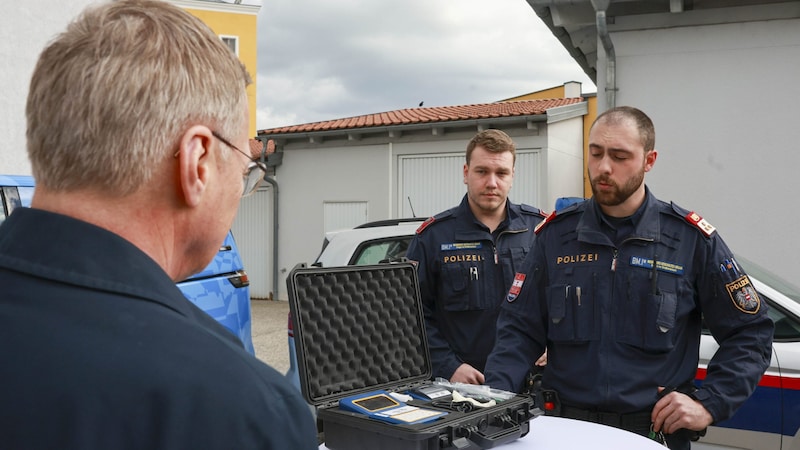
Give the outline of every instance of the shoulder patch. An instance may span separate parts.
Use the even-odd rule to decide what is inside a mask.
[[[756,314],[760,309],[761,301],[755,289],[746,275],[744,275],[739,278],[725,285],[731,300],[736,308],[740,311],[747,314]]]
[[[454,209],[450,209],[430,217],[423,222],[416,230],[416,234],[420,234],[427,228],[435,222],[441,222],[449,219],[453,217]]]
[[[556,211],[554,211],[549,215],[541,222],[535,227],[534,232],[536,234],[538,234],[545,225],[553,220],[556,216],[557,215]]]
[[[427,219],[417,228],[415,234],[420,234],[432,223],[437,219],[433,216]]]
[[[699,229],[705,236],[710,237],[716,230],[714,226],[713,226],[695,212],[689,212],[685,217],[684,215],[685,220]]]

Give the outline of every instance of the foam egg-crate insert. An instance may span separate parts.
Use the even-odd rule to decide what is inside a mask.
[[[422,318],[418,299],[419,293],[414,266],[403,265],[366,266],[344,270],[318,269],[295,274],[293,279],[297,314],[295,336],[302,350],[309,393],[315,400],[359,389],[404,381],[425,375],[429,368]]]

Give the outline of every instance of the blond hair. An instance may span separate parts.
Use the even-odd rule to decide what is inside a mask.
[[[247,101],[245,88],[251,81],[246,69],[236,57],[206,25],[182,9],[159,0],[121,0],[88,8],[45,48],[39,58],[32,77],[26,108],[28,153],[37,184],[54,190],[101,189],[108,194],[122,196],[133,192],[153,179],[156,168],[177,149],[178,140],[187,127],[198,124],[220,129],[223,133],[241,129],[247,119],[243,111]]]
[[[512,155],[512,162],[515,162],[516,156],[516,148],[512,139],[503,131],[496,129],[488,129],[478,133],[468,142],[466,150],[466,162],[468,166],[473,152],[476,147],[481,147],[492,153],[499,153],[510,152]]]

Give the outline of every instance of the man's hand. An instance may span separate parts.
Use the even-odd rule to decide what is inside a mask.
[[[656,403],[652,412],[651,417],[654,431],[661,431],[667,434],[671,434],[683,428],[696,431],[702,430],[709,426],[713,422],[713,418],[701,403],[682,393],[673,391],[662,398]],[[663,391],[664,387],[660,387],[659,392]]]
[[[475,384],[479,385],[484,383],[484,375],[479,371],[467,363],[462,363],[456,370],[451,377],[449,381],[453,383],[460,382],[458,383]]]
[[[545,352],[536,360],[535,365],[538,366],[542,367],[547,365],[547,352],[545,348]]]

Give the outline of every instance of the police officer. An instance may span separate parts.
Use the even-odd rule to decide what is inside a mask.
[[[534,238],[533,228],[546,217],[540,210],[530,206],[513,204],[506,199],[514,178],[515,146],[509,135],[499,130],[490,129],[479,133],[468,143],[463,174],[467,192],[460,205],[430,218],[421,225],[407,252],[407,257],[417,262],[422,301],[434,377],[441,377],[454,382],[480,384],[484,382],[483,371],[487,356],[494,343],[496,318],[502,301]]]
[[[588,165],[593,198],[553,214],[539,226],[533,250],[510,290],[499,317],[497,342],[486,366],[486,383],[497,388],[519,391],[534,354],[548,346],[548,365],[541,384],[555,396],[554,411],[566,417],[603,423],[665,440],[671,449],[688,449],[692,433],[731,416],[752,393],[770,361],[773,324],[756,291],[713,226],[697,214],[657,199],[644,184],[644,174],[652,169],[657,157],[654,126],[649,118],[637,108],[621,107],[606,111],[597,118],[590,131]],[[706,379],[698,390],[694,386],[703,319],[720,347],[708,366]]]

